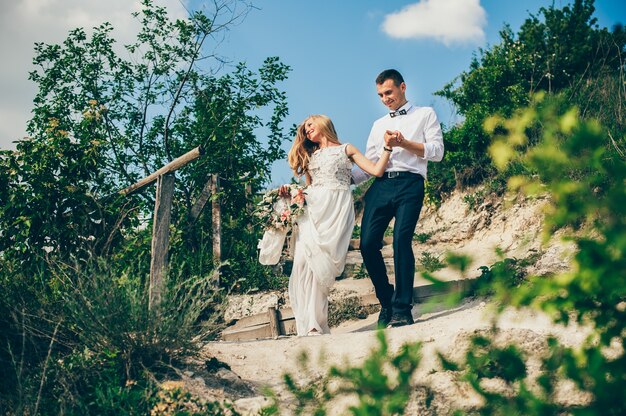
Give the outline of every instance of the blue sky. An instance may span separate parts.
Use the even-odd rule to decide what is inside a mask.
[[[397,38],[382,29],[387,16],[400,11],[418,1],[337,1],[323,0],[315,2],[267,0],[259,3],[260,10],[253,10],[242,24],[234,28],[224,46],[232,58],[256,68],[266,56],[278,56],[293,69],[283,87],[287,91],[290,113],[285,124],[300,123],[308,114],[323,113],[332,119],[342,141],[354,144],[363,151],[372,122],[386,111],[376,95],[374,79],[381,70],[394,67],[404,74],[408,89],[407,97],[415,104],[434,107],[442,123],[449,125],[459,121],[450,103],[432,94],[468,68],[472,57],[479,49],[498,42],[500,31],[507,22],[515,32],[530,13],[537,15],[540,7],[548,7],[553,1],[528,0],[524,1],[481,0],[457,1],[465,20],[475,20],[478,27],[481,19],[474,17],[477,5],[485,11],[481,29],[485,35],[477,37],[468,26],[466,40],[454,21],[432,22],[439,34],[418,33],[416,38],[406,39]],[[596,16],[601,27],[611,27],[617,22],[626,22],[626,2],[619,0],[598,0],[596,4]],[[273,164],[273,184],[287,183],[292,175],[285,160]],[[447,31],[458,34],[451,40],[444,36]],[[556,1],[556,7],[569,3]],[[411,25],[410,21],[397,23]]]
[[[218,52],[235,63],[243,61],[252,69],[258,68],[267,56],[277,56],[292,69],[288,80],[280,85],[287,93],[290,113],[284,124],[286,128],[312,114],[322,113],[332,117],[342,142],[349,142],[364,150],[371,123],[386,112],[376,95],[374,79],[381,70],[394,67],[403,73],[408,87],[407,97],[415,104],[433,106],[443,124],[450,125],[458,121],[450,104],[432,94],[468,68],[472,57],[479,49],[498,42],[498,33],[507,22],[516,31],[529,13],[537,14],[540,7],[567,5],[569,1],[536,0],[518,1],[492,0],[378,0],[309,1],[299,0],[260,0],[251,2],[256,6],[241,23],[231,29]],[[89,28],[106,21],[111,21],[120,44],[134,36],[130,13],[139,7],[139,0],[24,0],[17,2],[1,0],[0,5],[0,53],[4,58],[0,70],[0,148],[14,148],[13,141],[25,135],[25,128],[35,91],[27,77],[32,57],[33,43],[39,41],[50,43],[61,42],[73,27]],[[596,16],[601,27],[611,27],[618,22],[626,23],[626,2],[622,0],[595,0]],[[174,17],[184,17],[186,10],[202,7],[202,0],[154,0],[159,4],[166,6]],[[291,173],[286,161],[278,161],[272,167],[274,185],[290,181]]]

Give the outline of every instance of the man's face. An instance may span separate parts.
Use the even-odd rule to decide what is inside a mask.
[[[406,86],[404,82],[399,85],[401,86],[395,86],[393,79],[387,79],[381,84],[376,85],[378,94],[383,104],[387,107],[392,111],[396,110],[406,103],[405,93],[406,89]]]

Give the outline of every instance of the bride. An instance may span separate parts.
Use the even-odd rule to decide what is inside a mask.
[[[354,206],[350,187],[351,173],[353,162],[370,175],[382,176],[392,151],[391,147],[385,146],[379,161],[375,164],[368,159],[352,144],[341,144],[331,120],[323,115],[311,115],[297,129],[297,134],[288,156],[289,164],[297,177],[306,176],[306,207],[304,212],[297,220],[293,267],[289,282],[289,295],[296,322],[298,335],[319,335],[330,332],[328,324],[328,297],[329,291],[336,278],[343,272],[346,256],[354,225]]]

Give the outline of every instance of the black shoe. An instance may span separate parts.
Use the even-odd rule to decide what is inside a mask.
[[[407,325],[413,324],[414,322],[413,318],[410,312],[406,312],[408,313],[393,313],[393,314],[388,324],[388,327],[399,327]]]
[[[392,317],[392,308],[390,307],[382,307],[380,313],[379,312],[378,322],[377,324],[378,328],[386,328],[389,324],[390,321]]]

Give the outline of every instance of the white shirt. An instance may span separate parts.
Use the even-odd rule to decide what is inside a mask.
[[[384,135],[386,130],[399,130],[406,140],[424,144],[424,157],[419,157],[413,153],[400,147],[394,147],[386,171],[407,171],[419,174],[427,179],[427,161],[433,161],[437,162],[442,160],[444,153],[443,137],[439,121],[433,107],[416,107],[408,102],[397,110],[406,110],[408,114],[392,117],[387,114],[374,122],[367,142],[365,156],[375,163],[379,160],[384,144]]]

